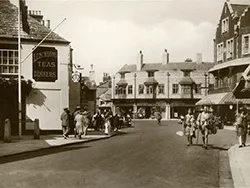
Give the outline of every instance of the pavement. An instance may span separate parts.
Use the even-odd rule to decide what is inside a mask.
[[[59,147],[69,145],[86,142],[94,141],[102,139],[107,139],[117,134],[113,132],[112,131],[111,135],[105,135],[103,132],[89,131],[87,136],[82,136],[82,139],[75,138],[74,135],[69,135],[69,138],[65,139],[60,135],[42,135],[41,134],[40,139],[35,139],[34,140],[33,135],[23,135],[20,140],[17,136],[12,137],[12,139],[10,143],[5,143],[2,141],[0,141],[0,158],[2,157],[6,157],[14,155],[41,150],[51,148]]]

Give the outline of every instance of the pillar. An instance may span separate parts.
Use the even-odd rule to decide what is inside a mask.
[[[133,118],[136,119],[137,119],[137,105],[135,103],[133,106]]]
[[[170,118],[170,104],[168,103],[166,103],[165,112],[166,112],[165,115],[165,119],[169,120]]]
[[[40,130],[39,123],[39,119],[35,119],[34,124],[34,135],[33,133],[34,139],[40,139]]]
[[[5,120],[4,131],[4,142],[9,143],[11,142],[11,123],[9,119],[7,119]]]

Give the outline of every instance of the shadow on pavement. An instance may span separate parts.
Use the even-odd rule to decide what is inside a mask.
[[[75,146],[74,145],[70,146],[54,147],[48,148],[44,148],[40,150],[32,151],[24,152],[26,153],[15,154],[11,156],[4,156],[0,158],[0,164],[2,164],[19,161],[29,159],[43,156],[48,155],[64,152],[81,149],[85,148],[89,148],[91,146]]]
[[[224,151],[229,150],[230,147],[224,146],[226,147],[221,147],[215,146],[211,144],[208,144],[208,149],[213,149],[222,150],[226,150]],[[202,144],[193,144],[192,146],[202,147],[204,145]]]

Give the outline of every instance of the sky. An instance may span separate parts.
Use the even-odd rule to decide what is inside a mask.
[[[196,54],[201,52],[203,61],[209,62],[213,62],[213,41],[220,16],[225,0],[125,0],[121,1],[115,0],[109,1],[100,0],[25,0],[30,10],[41,10],[45,20],[51,20],[51,28],[53,29],[65,18],[67,19],[54,31],[70,42],[73,49],[73,63],[81,65],[84,69],[84,74],[88,74],[91,64],[93,64],[97,83],[102,80],[103,71],[113,75],[125,64],[134,64],[138,63],[139,51],[142,50],[145,63],[159,63],[163,62],[164,49],[167,49],[170,55],[170,62],[182,62],[189,58],[196,60]],[[246,3],[250,4],[250,0],[229,0],[233,3]]]

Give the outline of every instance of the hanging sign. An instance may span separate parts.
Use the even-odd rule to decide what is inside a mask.
[[[81,78],[80,73],[76,72],[74,73],[72,73],[72,81],[75,83],[80,81],[80,76]]]
[[[58,55],[57,50],[53,47],[38,47],[33,53],[33,78],[35,81],[42,82],[55,82],[58,78]]]

